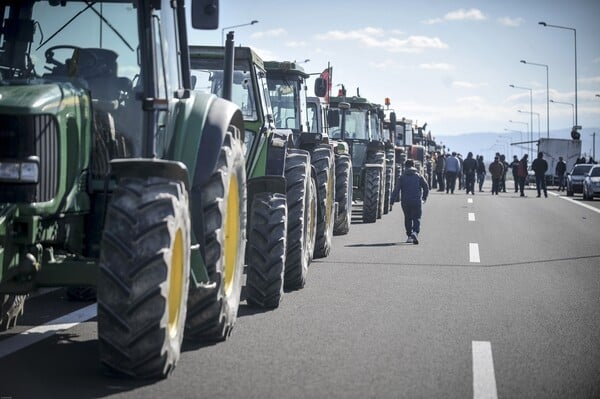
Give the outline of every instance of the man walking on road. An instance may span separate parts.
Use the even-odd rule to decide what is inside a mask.
[[[456,182],[457,176],[460,170],[460,163],[457,157],[456,158],[457,153],[452,151],[452,155],[446,159],[445,172],[446,170],[446,193],[452,193],[453,195],[456,186]]]
[[[500,189],[502,176],[504,171],[504,166],[500,161],[499,156],[495,156],[494,161],[490,164],[489,168],[492,178],[492,195],[496,194],[497,196]]]
[[[558,191],[564,191],[565,189],[565,180],[564,176],[566,172],[566,164],[564,161],[562,156],[561,155],[555,169],[555,173],[558,179]]]
[[[511,168],[514,181],[514,192],[517,193],[518,191],[519,186],[518,179],[518,175],[519,161],[517,155],[515,155],[514,154],[512,163],[510,165]]]
[[[541,191],[543,188],[544,196],[547,197],[547,190],[545,178],[545,173],[548,169],[547,161],[543,157],[543,152],[539,152],[537,157],[532,163],[532,170],[534,171],[536,180],[537,195],[538,199],[541,195]]]
[[[415,170],[413,160],[407,160],[405,163],[405,172],[400,178],[399,184],[401,204],[404,215],[406,235],[408,237],[406,241],[408,243],[419,244],[418,237],[420,231],[420,221],[422,214],[422,205],[427,199],[429,191],[428,185],[424,178]]]
[[[472,152],[469,152],[466,159],[463,162],[463,168],[465,177],[466,185],[466,193],[469,194],[469,192],[474,195],[475,178],[477,167],[477,161],[473,157]]]
[[[521,197],[525,197],[524,190],[524,188],[528,174],[528,154],[524,154],[522,158],[519,163],[518,171],[518,175],[520,195]]]

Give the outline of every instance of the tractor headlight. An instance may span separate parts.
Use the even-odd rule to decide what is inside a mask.
[[[4,161],[0,162],[0,180],[5,182],[28,183],[38,183],[39,179],[39,161],[38,157],[33,156],[24,161]]]

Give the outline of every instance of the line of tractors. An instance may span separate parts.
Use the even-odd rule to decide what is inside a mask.
[[[71,299],[96,300],[100,363],[107,372],[138,378],[166,377],[172,372],[180,355],[182,340],[217,341],[226,339],[235,323],[242,293],[250,306],[277,308],[285,291],[304,287],[311,260],[329,255],[333,236],[349,233],[353,203],[362,202],[362,222],[373,223],[392,209],[394,185],[409,148],[405,145],[412,122],[396,120],[395,113],[358,96],[329,97],[330,73],[315,79],[315,98],[307,95],[308,74],[295,62],[263,61],[250,47],[234,47],[231,32],[224,47],[189,45],[185,0],[73,1],[0,0],[0,245],[0,292],[2,328],[14,326],[28,294],[41,287],[67,287]],[[218,25],[218,1],[192,0],[190,18],[193,29],[215,29]],[[409,150],[416,160],[425,153]]]

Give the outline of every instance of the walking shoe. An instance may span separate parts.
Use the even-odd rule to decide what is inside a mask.
[[[409,235],[406,241],[406,243],[411,243],[415,242],[413,240],[412,234],[410,237]]]
[[[418,243],[419,245],[418,237],[417,239],[417,234],[415,233],[414,232],[411,236],[413,244],[417,245]]]

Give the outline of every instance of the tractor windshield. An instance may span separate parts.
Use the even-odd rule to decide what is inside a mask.
[[[131,80],[138,76],[140,69],[137,62],[137,26],[136,11],[131,2],[121,3],[106,3],[71,1],[58,2],[40,1],[34,2],[22,1],[10,3],[17,5],[1,7],[3,29],[0,33],[0,71],[2,82],[6,84],[18,79],[33,79],[37,78],[53,80],[81,79],[84,84],[87,77],[98,75],[114,67],[110,72]]]
[[[345,118],[345,138],[348,139],[369,140],[369,119],[367,110],[355,109],[344,110]],[[332,138],[341,138],[340,122],[340,126],[331,129],[330,134]],[[342,112],[340,112],[340,119],[342,116]]]
[[[376,140],[383,140],[383,133],[381,129],[381,125],[380,120],[376,112],[372,111],[370,114],[371,135],[371,139]]]
[[[300,83],[283,79],[274,79],[268,78],[269,93],[276,127],[286,129],[300,129],[301,122],[297,110],[296,104],[298,104],[298,96],[299,88],[294,86]]]
[[[240,107],[245,121],[258,121],[258,105],[256,101],[256,92],[254,80],[252,78],[252,73],[253,69],[248,61],[243,60],[235,62],[232,92],[232,101]],[[222,98],[223,86],[223,59],[194,59],[192,67],[192,82],[196,91],[214,94]]]

